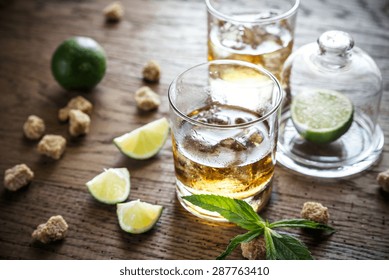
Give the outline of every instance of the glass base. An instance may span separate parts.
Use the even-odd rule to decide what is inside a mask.
[[[195,194],[189,191],[189,188],[185,187],[179,180],[176,180],[176,190],[178,199],[182,206],[188,211],[194,215],[198,217],[209,221],[224,222],[228,222],[227,220],[216,212],[207,211],[190,203],[181,197],[190,195]],[[258,212],[262,210],[267,204],[270,199],[272,190],[272,179],[266,185],[259,193],[251,197],[244,199],[243,200],[250,204],[254,210],[254,211]]]
[[[280,126],[279,142],[277,148],[277,161],[283,166],[297,173],[312,177],[330,179],[347,177],[358,174],[373,165],[378,159],[383,148],[384,140],[384,136],[380,127],[376,125],[374,133],[370,133],[367,118],[363,118],[360,114],[354,116],[354,121],[348,132],[339,139],[329,144],[323,145],[314,144],[307,141],[302,138],[295,129],[290,116],[290,112],[288,111],[282,115]]]

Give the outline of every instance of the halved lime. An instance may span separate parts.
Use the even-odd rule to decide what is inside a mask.
[[[156,205],[145,202],[141,202],[140,200],[135,200],[125,203],[117,204],[117,213],[119,224],[122,230],[130,233],[137,234],[143,233],[151,229],[158,221],[162,213],[163,207],[159,205]]]
[[[318,144],[325,144],[335,141],[348,131],[353,121],[353,115],[354,109],[351,100],[345,95],[337,91],[317,89],[319,90],[311,90],[302,92],[294,97],[291,106],[291,116],[296,129],[302,137],[311,142]]]
[[[114,143],[119,149],[122,153],[132,158],[137,159],[146,159],[150,158],[158,153],[161,149],[165,143],[168,137],[169,131],[169,124],[166,118],[162,118],[145,125],[130,132],[118,137],[113,140]]]
[[[104,203],[109,204],[114,204],[125,201],[128,197],[130,192],[130,174],[126,168],[110,168],[98,175],[88,182],[86,184],[91,195],[97,200]]]

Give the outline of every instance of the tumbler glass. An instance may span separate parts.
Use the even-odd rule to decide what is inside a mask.
[[[278,119],[283,96],[283,92],[278,81],[271,73],[256,65],[242,61],[232,60],[216,60],[193,67],[179,75],[171,84],[169,90],[170,114],[177,195],[182,205],[193,214],[206,219],[224,221],[219,214],[201,209],[182,199],[182,196],[194,194],[212,194],[245,200],[257,211],[265,206],[271,195],[271,182],[274,172],[276,147],[278,131]]]
[[[274,0],[270,1],[266,0],[206,0],[208,15],[208,60],[221,59],[234,59],[246,61],[259,65],[273,73],[278,79],[284,62],[291,53],[293,47],[296,16],[299,5],[299,0]]]

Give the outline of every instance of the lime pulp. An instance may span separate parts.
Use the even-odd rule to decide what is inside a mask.
[[[110,204],[114,204],[125,201],[128,197],[130,192],[130,174],[126,168],[110,168],[101,173],[88,182],[86,184],[91,195],[97,200],[103,203]]]
[[[161,118],[136,129],[132,131],[121,136],[117,137],[113,140],[114,144],[118,147],[121,152],[129,157],[136,159],[147,159],[152,157],[158,153],[162,148],[166,141],[168,137],[169,129],[169,124],[166,118]]]
[[[291,114],[294,125],[299,134],[308,141],[318,144],[325,144],[330,143],[338,139],[348,131],[353,121],[353,117],[354,109],[351,100],[345,95],[339,92],[330,90],[323,90],[311,90],[302,92],[294,97],[291,106]]]
[[[139,200],[136,200],[125,203],[117,204],[117,213],[119,224],[122,230],[130,233],[137,234],[143,233],[151,229],[158,221],[162,213],[163,207],[159,205],[149,204],[151,203],[142,202]]]

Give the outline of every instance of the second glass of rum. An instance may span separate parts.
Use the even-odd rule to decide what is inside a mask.
[[[244,0],[246,1],[232,0],[223,1],[217,0],[205,0],[207,6],[208,16],[208,60],[225,59],[233,59],[246,61],[259,65],[272,73],[279,79],[282,68],[285,61],[292,51],[294,38],[295,23],[300,0],[274,0],[270,1],[258,0]]]

